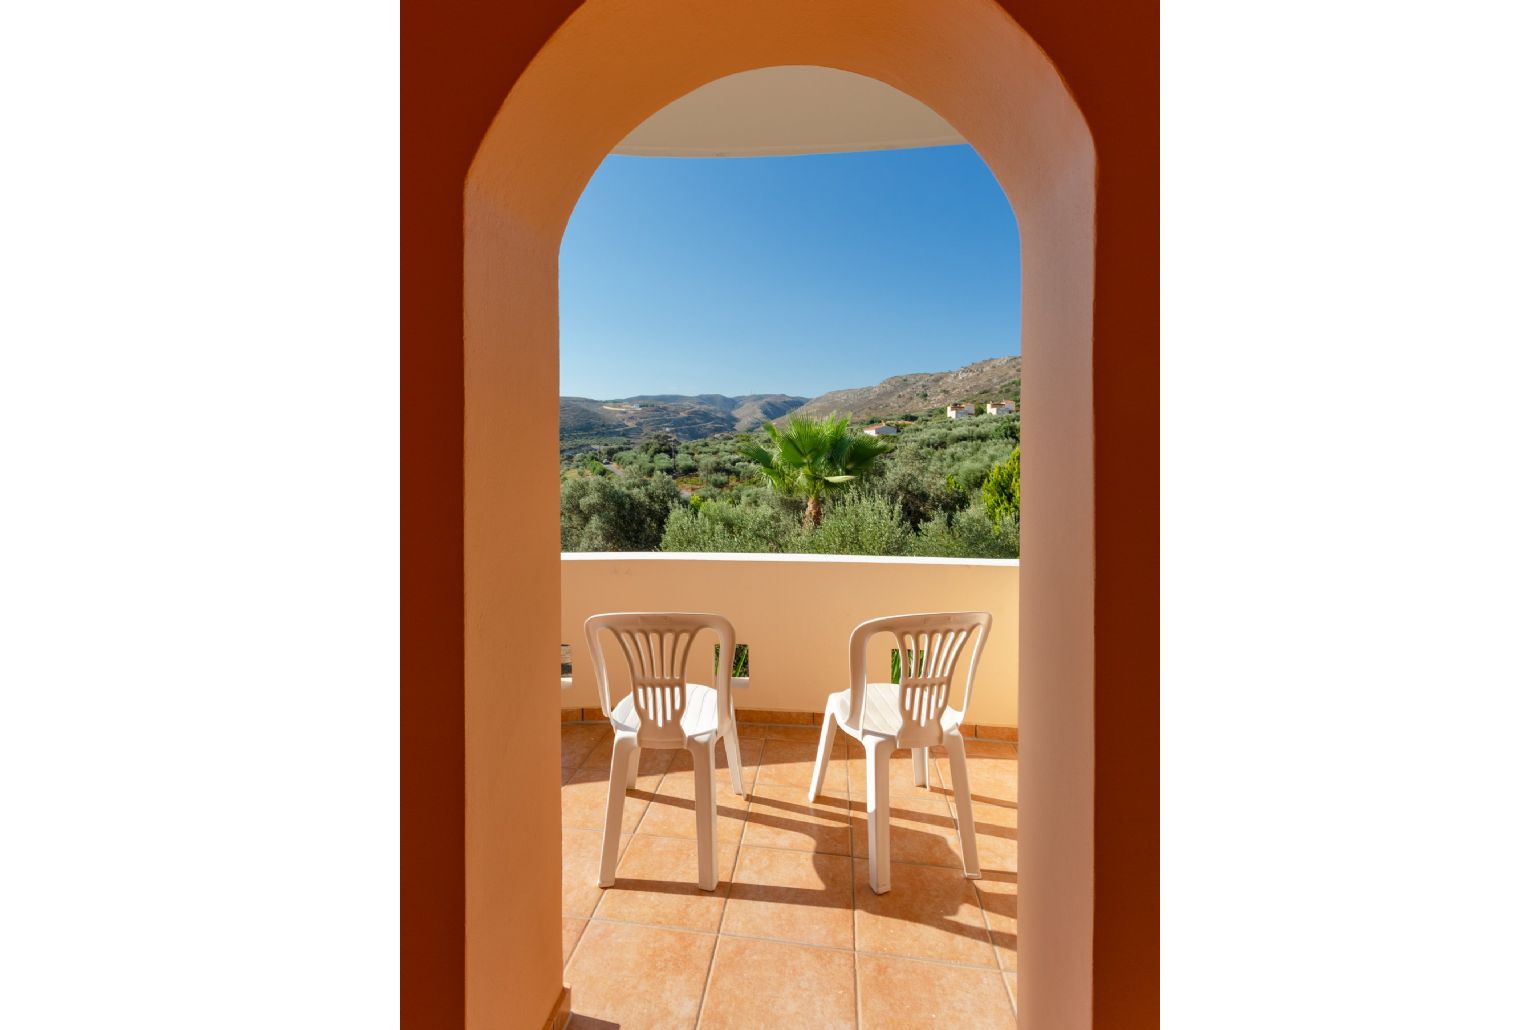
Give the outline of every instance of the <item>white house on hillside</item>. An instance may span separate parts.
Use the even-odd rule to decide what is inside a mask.
[[[1015,402],[1008,400],[999,400],[1001,401],[990,402],[987,406],[987,411],[990,415],[1013,413],[1015,410]]]
[[[896,427],[883,423],[877,424],[865,427],[863,431],[866,435],[876,437],[897,435],[898,431]]]
[[[969,402],[963,402],[948,405],[946,411],[948,419],[955,419],[972,416],[976,414],[975,405]]]

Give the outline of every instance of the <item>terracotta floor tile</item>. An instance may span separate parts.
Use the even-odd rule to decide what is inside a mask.
[[[717,784],[720,885],[708,894],[696,886],[694,783],[689,752],[644,749],[638,789],[628,792],[616,887],[601,891],[596,884],[613,735],[608,725],[566,723],[563,729],[563,949],[574,1005],[570,1028],[690,1026],[699,1014],[701,1026],[843,1027],[863,1026],[1013,1025],[1015,1020],[1017,807],[1015,746],[1005,742],[967,742],[983,880],[963,879],[945,750],[933,749],[930,790],[914,787],[908,751],[896,753],[888,771],[893,813],[893,890],[879,898],[867,887],[864,756],[840,735],[823,796],[813,805],[805,800],[816,750],[818,726],[740,726],[747,797],[732,793],[724,743],[718,743]]]
[[[694,760],[691,752],[682,749],[672,753],[672,760],[664,779],[677,792],[676,796],[693,796],[693,778]],[[746,808],[747,800],[733,793],[731,789],[731,771],[726,759],[725,742],[719,740],[714,761],[717,781],[719,803],[742,803]],[[743,765],[743,785],[747,793],[754,787],[764,741],[755,739],[740,739],[740,754]]]
[[[1018,823],[1018,810],[1013,801],[1004,805],[987,802],[975,797],[972,805],[975,824],[976,828],[987,828],[991,835],[1015,839]],[[948,799],[953,802],[955,811],[955,799],[949,794]]]
[[[637,828],[637,833],[695,839],[697,834],[693,775],[687,778],[665,777]],[[719,842],[735,843],[742,837],[750,800],[732,793],[728,782],[717,782],[717,831]],[[680,785],[686,789],[679,793]]]
[[[981,900],[986,923],[1001,968],[1008,971],[1016,971],[1017,941],[1017,880],[1016,875],[986,870],[981,879],[973,881]]]
[[[895,752],[889,763],[889,788],[890,798],[913,797],[928,798],[934,800],[945,800],[946,794],[937,771],[937,759],[930,759],[930,787],[921,787],[914,784],[911,753],[906,749]],[[849,790],[852,801],[864,801],[866,794],[866,762],[864,748],[852,748],[848,762]]]
[[[971,969],[858,953],[857,962],[861,1025],[892,1030],[911,1028],[966,1027],[975,1030],[1016,1027],[1016,1018],[1000,972],[992,969]]]
[[[736,698],[743,695],[735,695],[734,711],[740,714],[741,721],[765,727],[780,725],[821,725],[823,713],[764,710],[738,704]]]
[[[816,726],[781,726],[771,725],[763,727],[763,737],[767,739],[806,742],[815,744],[820,740],[822,729],[821,723]],[[836,754],[842,753],[847,747],[849,736],[836,728],[835,733],[835,748]]]
[[[974,757],[970,754],[968,762],[970,792],[975,802],[1008,806],[1014,806],[1017,799],[1017,762],[1011,759]],[[953,786],[949,761],[941,761],[941,783],[949,797]]]
[[[850,815],[848,800],[841,796],[821,793],[814,802],[807,801],[805,788],[758,785],[751,799],[743,836],[743,844],[847,856],[851,854]]]
[[[1017,812],[1016,808],[982,803],[975,799],[972,806],[981,870],[1013,874],[1017,871]],[[955,798],[950,798],[954,819],[956,814]]]
[[[892,797],[890,801],[890,836],[891,860],[899,862],[944,866],[962,871],[962,854],[950,807],[944,800],[927,797]],[[853,855],[864,861],[868,853],[867,813],[863,802],[853,806],[851,822]]]
[[[561,729],[561,763],[564,768],[580,767],[596,746],[609,732],[609,727],[589,724],[562,724]]]
[[[748,770],[751,766],[757,768],[764,741],[760,738],[747,738],[740,736],[739,745],[742,758],[745,764],[745,776],[747,781]],[[717,746],[716,764],[719,769],[727,769],[727,765],[725,749],[725,740],[719,738]]]
[[[1017,745],[1013,743],[1003,741],[981,740],[967,740],[965,744],[965,752],[969,758],[1005,758],[1016,760],[1018,756]]]
[[[613,749],[613,732],[609,726],[605,724],[603,736],[597,741],[595,746],[585,757],[581,764],[582,768],[589,769],[608,769]]]
[[[892,862],[890,891],[880,896],[871,892],[865,869],[859,861],[855,864],[861,872],[856,887],[856,950],[997,967],[973,882],[963,877],[960,869]]]
[[[980,831],[976,822],[976,838],[981,872],[1015,875],[1018,870],[1018,842],[1014,835],[1002,837],[997,829],[988,833]]]
[[[586,918],[591,915],[599,902],[603,892],[597,885],[602,843],[602,832],[595,830],[564,828],[562,832],[563,850],[563,915]],[[623,857],[631,838],[624,834],[619,843],[619,853]]]
[[[572,988],[572,1017],[568,1027],[663,1028],[694,1027],[716,943],[716,936],[640,925],[593,922],[587,929],[563,975]]]
[[[670,749],[642,748],[639,766],[639,778],[660,776],[668,770],[675,752]],[[584,761],[583,768],[609,771],[614,744],[613,735],[607,732],[604,738],[599,741]]]
[[[580,769],[561,787],[562,821],[564,827],[595,829],[603,829],[606,817],[609,788],[609,774],[603,769]],[[656,777],[650,782],[639,777],[637,789],[628,790],[622,816],[622,831],[626,833],[634,832],[641,819],[652,796],[652,789],[662,777]]]
[[[709,932],[717,931],[731,880],[737,849],[736,844],[719,844],[718,857],[719,884],[714,892],[702,891],[698,884],[697,846],[693,839],[637,835],[633,837],[619,863],[615,885],[604,890],[594,915],[598,918],[676,927]]]
[[[970,758],[993,758],[1018,759],[1017,744],[1003,741],[968,739],[965,743],[964,753]],[[931,748],[932,757],[945,758],[948,752],[945,746]]]
[[[1017,762],[999,759],[969,760],[969,780],[973,795],[983,803],[998,804],[1015,804],[1018,791]],[[943,770],[945,776],[949,776],[949,770]],[[951,786],[948,779],[946,786]]]
[[[817,749],[816,742],[765,739],[756,783],[774,786],[800,787],[805,792],[811,785]],[[845,760],[836,752],[832,758],[824,784],[824,791],[835,794],[844,793],[847,788],[846,781]]]
[[[722,932],[842,948],[853,947],[852,888],[852,869],[849,857],[770,849],[745,847],[740,851],[722,925]]]
[[[737,1030],[741,1028],[775,1028],[781,1030],[856,1028],[854,957],[850,952],[837,952],[774,942],[723,937],[719,941],[706,990],[699,1026],[713,1030]]]
[[[588,923],[587,919],[568,917],[563,917],[563,953],[564,963],[571,957],[572,953]]]

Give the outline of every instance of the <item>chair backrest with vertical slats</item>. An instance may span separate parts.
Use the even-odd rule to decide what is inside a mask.
[[[612,694],[600,632],[608,630],[618,642],[629,669],[630,695],[639,721],[638,740],[643,746],[680,747],[685,743],[681,723],[687,699],[686,670],[691,649],[702,630],[715,633],[722,645],[722,653],[732,655],[735,643],[733,628],[723,616],[699,613],[611,613],[592,616],[585,624],[585,633],[594,662],[601,703],[606,717],[625,695]],[[718,724],[728,716],[731,662],[720,663],[716,676]]]
[[[897,642],[899,658],[898,703],[900,723],[897,739],[899,746],[933,746],[941,742],[939,719],[953,699],[952,686],[958,663],[971,636],[976,632],[960,703],[951,706],[966,712],[980,656],[993,619],[985,612],[915,614],[880,618],[859,625],[851,637],[852,687],[863,695],[851,698],[858,706],[863,701],[866,681],[865,660],[868,641],[878,634],[891,634]]]

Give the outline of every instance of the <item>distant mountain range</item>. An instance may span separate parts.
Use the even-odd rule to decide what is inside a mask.
[[[560,432],[564,444],[575,439],[617,438],[636,439],[657,431],[669,431],[682,440],[722,433],[757,429],[766,421],[778,418],[806,403],[807,398],[778,394],[734,396],[713,395],[645,395],[605,401],[567,396],[560,397]]]
[[[952,371],[907,374],[890,377],[875,385],[829,392],[813,399],[782,394],[725,395],[645,395],[609,400],[562,396],[560,400],[560,433],[564,448],[587,441],[618,438],[638,439],[656,431],[668,431],[684,441],[720,433],[755,430],[768,421],[784,422],[792,413],[820,418],[834,412],[848,414],[857,425],[875,418],[901,417],[959,401],[979,401],[1020,397],[1020,357],[989,358]]]

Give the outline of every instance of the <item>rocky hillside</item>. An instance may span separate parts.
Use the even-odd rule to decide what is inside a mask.
[[[849,414],[856,425],[874,418],[895,418],[962,401],[972,401],[981,405],[988,400],[1007,399],[1019,400],[1020,382],[1020,356],[986,359],[952,371],[904,374],[885,379],[877,385],[829,392],[809,401],[791,413],[813,417],[822,417],[834,412]]]
[[[560,398],[561,435],[564,445],[571,441],[605,438],[638,439],[656,431],[669,431],[682,440],[694,439],[718,433],[753,429],[804,404],[807,398],[779,394],[732,396],[720,395],[646,395],[613,400],[601,400],[565,396]]]

